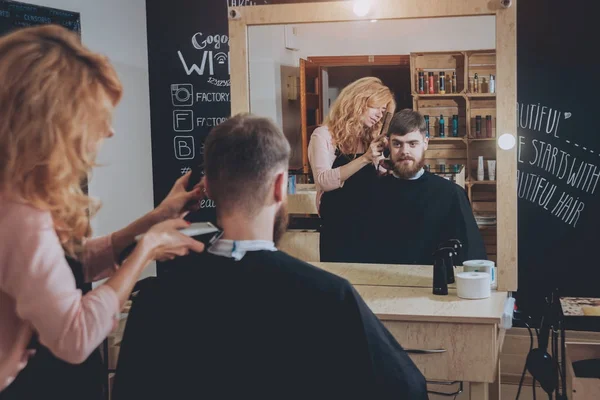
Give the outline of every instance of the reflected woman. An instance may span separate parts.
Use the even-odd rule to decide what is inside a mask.
[[[376,77],[365,77],[355,81],[344,88],[332,106],[324,124],[316,129],[311,136],[308,149],[308,156],[317,189],[317,206],[321,220],[320,245],[320,260],[324,262],[367,262],[369,258],[364,244],[367,233],[367,220],[372,217],[372,187],[378,178],[376,166],[383,157],[383,151],[387,139],[380,137],[385,112],[393,114],[395,107],[393,93]]]

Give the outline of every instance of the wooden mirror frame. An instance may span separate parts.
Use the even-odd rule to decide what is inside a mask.
[[[367,15],[360,17],[353,13],[354,1],[344,1],[240,7],[228,7],[231,81],[231,115],[250,111],[249,88],[248,27],[255,25],[268,25],[371,20],[475,16],[492,15],[496,17],[496,93],[497,137],[505,133],[512,135],[515,143],[511,149],[503,150],[496,144],[496,169],[497,197],[497,266],[499,291],[516,291],[518,284],[517,245],[517,158],[516,33],[516,0],[372,0],[371,8]],[[503,3],[510,5],[504,8]]]

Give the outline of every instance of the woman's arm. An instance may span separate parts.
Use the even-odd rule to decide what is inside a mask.
[[[131,244],[134,242],[136,236],[145,233],[153,226],[168,219],[183,217],[188,212],[194,208],[196,203],[204,196],[204,189],[203,182],[198,183],[192,190],[187,191],[188,183],[192,172],[188,172],[177,180],[168,194],[158,207],[148,213],[120,230],[112,234],[112,243],[114,258],[118,259],[119,255]]]
[[[141,272],[152,259],[186,254],[188,249],[201,252],[204,248],[202,244],[175,231],[188,224],[182,220],[167,221],[152,228],[145,236],[130,256],[106,283],[83,295],[76,287],[74,277],[66,261],[62,247],[54,230],[50,214],[39,211],[35,215],[17,216],[22,224],[11,224],[16,226],[9,238],[0,245],[0,255],[3,264],[0,269],[0,289],[14,299],[16,313],[20,319],[28,322],[38,334],[41,343],[47,347],[58,357],[68,362],[77,363],[84,361],[113,328],[114,317],[126,302]]]
[[[136,236],[146,233],[150,228],[156,224],[172,217],[161,210],[160,206],[153,210],[121,229],[115,232],[111,236],[111,243],[114,260],[118,260],[120,255],[128,246],[134,242]]]
[[[157,208],[149,213],[138,219],[124,228],[109,235],[88,239],[85,241],[83,251],[80,258],[83,268],[84,278],[86,282],[94,282],[111,276],[117,269],[120,257],[123,252],[128,246],[134,242],[136,236],[147,232],[151,227],[167,218],[159,213]]]
[[[340,167],[339,166],[340,174],[340,180],[343,182],[349,178],[356,173],[366,165],[372,163],[369,159],[363,155],[358,157],[350,162]]]
[[[324,191],[329,191],[334,190],[343,186],[343,182],[349,178],[370,162],[362,156],[341,167],[332,168],[334,157],[333,155],[335,151],[331,142],[331,137],[327,129],[323,127],[315,130],[311,136],[308,151],[308,156],[316,183],[319,188]]]

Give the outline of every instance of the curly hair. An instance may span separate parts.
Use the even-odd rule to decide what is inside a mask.
[[[364,77],[353,82],[345,87],[333,104],[323,124],[328,127],[334,144],[343,154],[355,154],[360,144],[362,144],[363,149],[367,149],[371,142],[380,132],[383,122],[383,118],[376,124],[368,129],[365,125],[362,118],[368,108],[386,107],[386,111],[393,114],[396,106],[393,95],[389,88],[383,84],[379,78],[373,77]]]
[[[57,25],[47,25],[18,30],[0,39],[0,109],[2,113],[0,120],[0,192],[51,214],[56,232],[67,254],[76,256],[85,238],[91,234],[89,219],[99,208],[99,202],[88,197],[81,186],[87,182],[87,175],[95,164],[97,146],[111,129],[113,108],[121,99],[122,87],[116,72],[107,58],[92,52],[82,45],[77,35]]]

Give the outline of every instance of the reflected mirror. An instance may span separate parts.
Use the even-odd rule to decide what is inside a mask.
[[[496,16],[474,16],[417,19],[356,21],[286,25],[257,25],[248,27],[248,65],[250,112],[271,118],[281,127],[292,147],[290,168],[295,180],[295,196],[290,196],[289,210],[292,216],[311,215],[317,220],[316,190],[308,157],[308,145],[315,129],[321,126],[342,89],[353,81],[366,76],[378,77],[393,93],[397,111],[406,108],[412,108],[425,116],[428,123],[429,144],[424,156],[426,169],[464,188],[484,243],[487,258],[496,262],[496,190],[495,171],[496,149],[496,51]],[[294,218],[291,228],[310,229]],[[314,259],[314,255],[307,254],[299,258]],[[406,259],[402,264],[419,264]],[[436,229],[430,225],[422,229]]]

